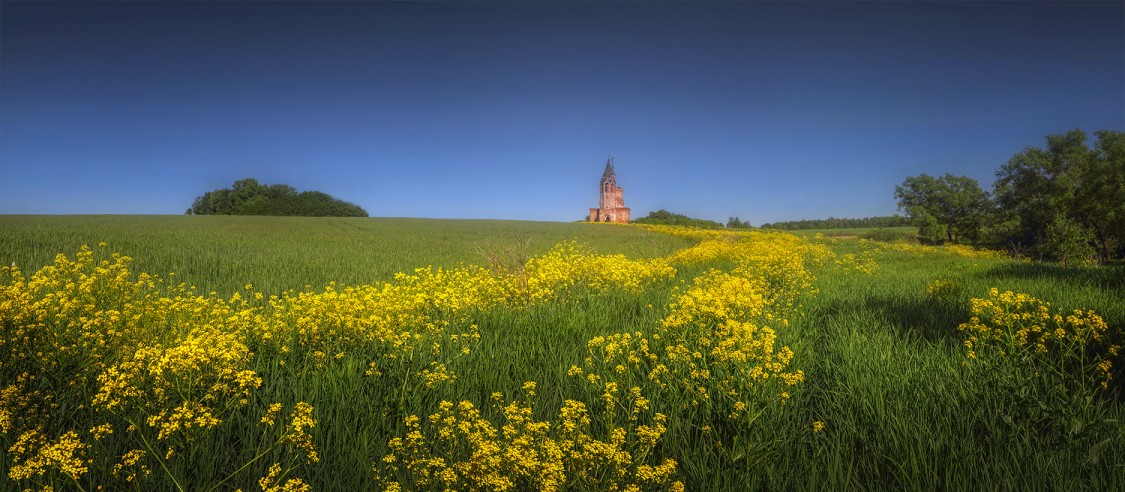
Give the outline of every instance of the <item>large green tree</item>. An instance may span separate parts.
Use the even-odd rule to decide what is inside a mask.
[[[935,177],[925,174],[909,177],[900,185],[894,189],[899,208],[905,212],[920,229],[919,234],[922,239],[932,242],[953,242],[978,239],[981,230],[990,214],[991,205],[988,193],[982,189],[977,181],[966,176],[956,176],[948,173],[940,177]]]
[[[1048,231],[1059,229],[1051,226],[1058,220],[1076,221],[1078,227],[1088,228],[1092,234],[1099,252],[1105,259],[1119,253],[1125,234],[1125,134],[1117,131],[1096,131],[1098,139],[1093,149],[1088,146],[1086,133],[1077,129],[1062,134],[1046,136],[1046,149],[1030,147],[1014,156],[999,169],[994,187],[994,195],[1001,211],[1016,224],[1010,241],[1026,246],[1037,247],[1048,242]]]
[[[1104,258],[1122,254],[1125,247],[1125,132],[1115,131],[1100,131],[1095,133],[1098,138],[1094,148],[1092,157],[1083,174],[1076,192],[1075,212],[1078,219],[1087,223],[1092,230]]]

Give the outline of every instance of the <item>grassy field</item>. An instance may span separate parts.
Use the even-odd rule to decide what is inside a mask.
[[[864,228],[847,228],[825,229],[813,229],[786,231],[791,233],[810,237],[815,235],[820,234],[826,237],[859,237],[870,232],[881,230],[889,231],[899,233],[908,233],[915,234],[919,231],[917,227],[907,226],[902,227],[886,227],[878,228],[874,227]]]
[[[506,257],[508,251],[523,257],[542,254],[559,242],[577,239],[606,254],[623,254],[633,257],[659,257],[688,244],[687,240],[621,227],[589,228],[586,224],[489,220],[449,220],[382,218],[327,218],[232,216],[100,216],[0,216],[0,264],[15,264],[31,270],[50,263],[58,252],[71,254],[81,246],[108,243],[108,251],[132,257],[136,271],[163,275],[173,271],[179,280],[198,286],[203,292],[214,291],[228,295],[250,282],[263,292],[277,293],[310,285],[318,288],[330,281],[349,285],[388,281],[397,273],[428,265],[449,268],[461,263],[484,264],[491,258]]]
[[[630,490],[889,489],[1122,490],[1125,473],[1121,357],[1115,354],[1125,326],[1125,268],[1067,269],[999,258],[969,250],[753,232],[734,236],[678,229],[488,221],[195,217],[2,217],[0,259],[20,265],[26,275],[61,251],[73,259],[24,282],[4,274],[0,289],[0,437],[4,488],[188,490],[412,489]],[[220,295],[199,297],[136,274],[172,272]],[[113,250],[136,257],[130,275],[111,261]],[[1050,302],[1045,320],[1034,300],[1003,295],[1010,290]],[[511,247],[527,262],[487,261]],[[392,273],[426,265],[447,266],[395,279]],[[957,329],[975,316],[997,330]],[[462,262],[491,267],[448,270]],[[576,238],[589,246],[553,246]],[[356,288],[324,288],[333,279]],[[304,293],[281,294],[281,290],[314,286]],[[74,260],[81,243],[95,247]]]

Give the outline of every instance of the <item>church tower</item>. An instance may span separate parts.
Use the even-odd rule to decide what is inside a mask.
[[[599,207],[590,209],[589,220],[593,222],[608,222],[627,223],[630,219],[630,209],[623,206],[623,189],[616,185],[616,175],[613,166],[612,158],[608,158],[606,164],[605,169],[599,183]]]

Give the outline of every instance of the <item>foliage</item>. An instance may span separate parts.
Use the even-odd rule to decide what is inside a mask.
[[[923,174],[909,177],[894,189],[899,208],[905,211],[919,229],[919,235],[924,241],[936,243],[978,239],[983,224],[989,212],[990,204],[988,195],[975,180],[966,176],[957,176],[946,174],[939,178]]]
[[[1047,228],[1045,238],[1040,245],[1041,255],[1059,262],[1063,267],[1072,266],[1090,266],[1097,263],[1097,253],[1093,246],[1094,236],[1091,232],[1080,224],[1059,213]]]
[[[695,227],[707,229],[715,229],[722,228],[723,224],[710,220],[693,218],[680,214],[673,213],[662,209],[649,213],[647,216],[632,220],[637,224],[660,225],[665,225],[689,227]]]
[[[939,245],[945,242],[948,236],[949,226],[939,223],[938,219],[932,215],[923,213],[914,218],[915,224],[918,228],[918,237],[921,242],[928,244],[935,244]]]
[[[1104,258],[1122,255],[1125,242],[1125,133],[1117,131],[1098,131],[1094,149],[1087,147],[1087,135],[1082,130],[1073,130],[1063,134],[1046,136],[1046,149],[1030,147],[1013,157],[998,170],[994,190],[996,201],[1002,213],[999,220],[1011,220],[1016,223],[1007,241],[1026,248],[1033,248],[1048,240],[1048,229],[1059,214],[1092,231],[1098,252]]]
[[[749,222],[750,221],[745,221],[736,216],[730,216],[728,220],[724,226],[729,229],[735,228],[746,229],[754,228]]]
[[[368,217],[367,211],[356,205],[336,199],[327,194],[317,191],[297,192],[293,187],[281,184],[269,185],[260,184],[253,177],[236,181],[230,189],[225,188],[207,192],[196,198],[191,207],[187,211],[187,215],[240,215],[342,217]]]
[[[762,224],[760,228],[767,229],[790,230],[825,229],[864,228],[875,227],[879,228],[888,227],[900,227],[912,225],[908,218],[897,215],[890,216],[879,216],[859,218],[838,218],[830,217],[826,219],[803,220],[769,223]]]

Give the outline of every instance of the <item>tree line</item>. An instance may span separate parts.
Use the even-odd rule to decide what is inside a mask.
[[[367,217],[368,213],[357,205],[337,199],[325,193],[317,191],[309,191],[297,192],[292,186],[281,184],[265,185],[252,178],[235,181],[232,187],[209,191],[197,197],[190,208],[185,213],[189,215],[245,215],[343,217]]]
[[[963,242],[1006,248],[1020,254],[1063,263],[1087,264],[1125,256],[1125,133],[1118,131],[1098,131],[1093,146],[1089,146],[1086,132],[1077,129],[1062,134],[1046,136],[1046,148],[1028,147],[999,167],[991,193],[985,190],[972,178],[947,174],[937,177],[924,174],[909,177],[894,189],[899,207],[919,229],[919,239],[928,243]]]
[[[879,216],[859,218],[841,218],[829,217],[825,219],[815,219],[778,222],[761,224],[761,228],[785,230],[831,229],[900,227],[912,225],[910,218],[897,215],[889,216]],[[742,223],[746,225],[735,225],[732,227],[749,227],[748,223]],[[727,226],[731,228],[730,221],[737,221],[737,217],[732,217]]]
[[[784,230],[869,228],[897,227],[912,226],[911,219],[896,214],[892,216],[881,216],[858,218],[839,218],[815,219],[769,223],[762,224],[761,228]],[[748,221],[741,219],[737,216],[730,216],[725,224],[710,220],[693,218],[680,214],[670,212],[662,209],[654,212],[650,212],[647,216],[633,220],[632,222],[646,224],[680,225],[710,229],[726,228],[731,229],[750,229],[755,227]]]

